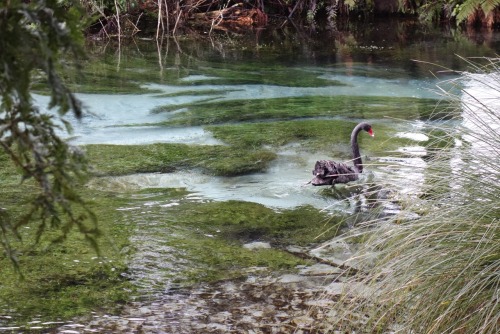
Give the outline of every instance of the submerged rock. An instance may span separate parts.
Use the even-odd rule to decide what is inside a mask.
[[[244,248],[249,249],[269,249],[271,248],[271,244],[268,242],[263,242],[255,241],[243,245]]]
[[[217,282],[209,285],[201,284],[190,288],[170,290],[153,302],[136,302],[126,307],[121,316],[116,317],[104,316],[92,318],[82,330],[86,332],[110,332],[118,330],[122,332],[171,333],[282,333],[320,333],[325,332],[332,306],[337,302],[338,291],[342,290],[343,284],[336,281],[337,268],[321,264],[314,264],[310,266],[302,266],[297,274],[285,274],[280,276],[256,274],[245,279],[237,279]],[[58,333],[62,333],[69,327],[62,327]],[[336,293],[327,294],[327,290]]]

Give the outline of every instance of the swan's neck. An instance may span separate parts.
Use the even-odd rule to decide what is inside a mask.
[[[353,157],[354,168],[356,169],[358,173],[362,173],[363,169],[362,160],[360,155],[359,146],[357,140],[358,133],[361,131],[361,127],[357,126],[358,127],[355,127],[351,135],[351,145],[352,149]]]

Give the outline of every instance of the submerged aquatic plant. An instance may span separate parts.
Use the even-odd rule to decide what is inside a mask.
[[[418,219],[403,219],[399,224],[385,223],[374,229],[361,231],[368,240],[363,250],[355,256],[356,263],[362,270],[348,281],[343,295],[338,305],[333,327],[370,333],[392,331],[408,333],[499,333],[500,327],[500,205],[498,198],[500,173],[500,59],[481,59],[488,63],[481,65],[470,62],[475,71],[461,73],[460,78],[449,81],[445,85],[454,84],[453,88],[441,89],[449,107],[459,108],[460,112],[452,112],[456,116],[433,125],[440,134],[435,140],[441,140],[444,132],[449,146],[431,145],[426,168],[426,181],[419,196],[415,196],[401,214],[418,213]],[[378,254],[378,259],[373,264],[373,256],[374,249]],[[359,281],[363,282],[363,293],[359,289]]]

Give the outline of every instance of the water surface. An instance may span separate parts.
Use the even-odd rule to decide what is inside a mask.
[[[175,207],[189,203],[194,210],[198,204],[236,200],[261,204],[279,212],[307,205],[328,212],[333,216],[375,210],[380,203],[388,215],[397,213],[399,202],[419,195],[426,180],[425,170],[430,152],[424,148],[430,139],[429,126],[442,121],[433,112],[433,106],[441,97],[436,92],[436,84],[457,75],[443,69],[466,70],[468,65],[456,56],[493,56],[500,47],[500,34],[465,34],[415,25],[411,22],[385,22],[355,25],[339,31],[295,31],[289,27],[246,36],[226,34],[193,40],[165,40],[158,44],[150,40],[125,41],[119,50],[112,44],[89,44],[90,59],[83,67],[82,73],[67,75],[88,112],[81,120],[70,119],[75,131],[66,137],[73,144],[149,145],[154,143],[200,145],[236,145],[241,151],[268,150],[276,154],[276,158],[260,171],[236,176],[214,175],[196,167],[175,169],[168,172],[144,173],[101,177],[91,182],[90,186],[126,194],[145,189],[183,189],[187,192],[172,198],[142,192],[131,199],[131,204],[117,209],[124,212],[124,223],[138,227],[131,243],[137,248],[130,260],[130,278],[138,285],[141,303],[127,312],[140,322],[141,309],[169,308],[166,300],[183,298],[171,293],[175,275],[194,265],[185,252],[172,247],[169,241],[183,235],[183,228],[166,224]],[[370,122],[375,130],[375,139],[361,133],[361,147],[366,173],[358,183],[332,191],[308,186],[315,160],[330,159],[350,162],[349,134],[353,126],[360,121]],[[284,138],[291,129],[295,130],[293,140],[280,142],[251,141],[252,137]],[[218,130],[231,128],[241,132],[242,142],[228,136],[223,137]],[[324,124],[330,133],[323,137],[314,136],[315,125]],[[43,107],[49,101],[42,95],[36,95],[36,101]],[[248,125],[258,125],[263,133],[250,133]],[[304,121],[312,122],[301,134],[297,126]],[[188,314],[182,315],[182,309],[176,317],[190,319]],[[153,322],[163,323],[159,315]]]
[[[230,43],[219,36],[201,42],[164,40],[158,48],[152,41],[137,41],[122,46],[120,53],[111,47],[103,50],[99,45],[89,46],[93,59],[83,78],[75,78],[76,89],[83,91],[77,94],[89,111],[80,122],[75,122],[71,142],[78,145],[95,144],[139,145],[154,143],[185,143],[195,145],[226,145],[223,141],[215,138],[208,129],[198,124],[169,126],[168,122],[195,112],[198,118],[217,119],[217,105],[221,105],[220,113],[225,112],[223,102],[240,100],[241,106],[234,114],[264,112],[267,100],[272,111],[280,108],[273,102],[288,97],[292,102],[284,107],[289,114],[287,120],[314,118],[314,110],[329,107],[316,102],[336,96],[346,97],[346,107],[317,117],[325,120],[338,119],[354,122],[364,120],[372,122],[377,134],[377,124],[393,127],[395,136],[408,139],[408,143],[395,149],[385,149],[382,142],[376,152],[361,151],[370,158],[368,170],[381,180],[391,179],[404,193],[416,192],[413,186],[423,180],[422,170],[425,165],[423,144],[427,141],[426,125],[433,120],[426,118],[412,119],[405,110],[413,104],[414,99],[400,105],[398,112],[394,112],[394,102],[390,98],[438,99],[436,84],[454,75],[444,69],[465,70],[467,65],[455,55],[468,56],[492,55],[499,42],[496,33],[480,44],[464,35],[414,25],[410,22],[379,22],[364,28],[353,26],[349,32],[314,32],[307,36],[295,35],[286,29],[273,34],[265,31],[256,36],[233,36]],[[273,207],[290,207],[308,204],[321,207],[330,202],[314,188],[301,187],[309,180],[311,169],[316,159],[349,160],[348,136],[340,141],[332,143],[331,150],[308,148],[306,141],[272,148],[279,156],[268,169],[260,173],[235,177],[219,177],[192,172],[181,171],[167,174],[133,175],[116,178],[116,182],[135,187],[183,187],[208,199],[219,200],[237,199],[256,202]],[[372,114],[368,111],[360,114],[356,106],[349,107],[350,97],[378,97],[373,106],[382,111]],[[310,105],[294,112],[294,99],[305,99],[306,103],[311,96]],[[273,122],[273,114],[268,115],[249,118],[251,122]],[[215,116],[202,114],[204,106],[213,108]],[[225,123],[233,125],[238,119],[225,118]],[[169,112],[158,112],[158,108],[167,108]],[[415,181],[408,185],[406,177]],[[386,106],[391,112],[382,112]]]

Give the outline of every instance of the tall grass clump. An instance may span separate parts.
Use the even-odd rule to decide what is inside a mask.
[[[378,227],[362,232],[368,240],[354,261],[362,270],[347,280],[345,290],[337,306],[333,328],[348,331],[375,333],[391,332],[404,333],[500,333],[500,103],[500,59],[483,59],[468,62],[473,71],[460,73],[460,77],[446,82],[446,88],[440,88],[446,104],[439,105],[437,111],[447,108],[448,116],[431,124],[436,135],[429,145],[425,171],[426,179],[420,193],[415,195],[402,211],[400,218],[390,222],[379,222]],[[418,218],[405,219],[410,213]],[[377,260],[373,262],[373,253],[377,254]]]

